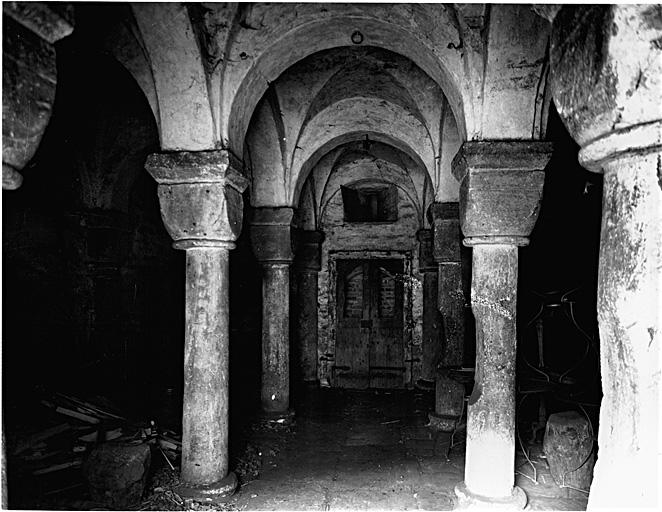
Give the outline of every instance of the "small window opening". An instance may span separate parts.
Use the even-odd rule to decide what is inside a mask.
[[[398,197],[397,188],[395,185],[384,185],[377,187],[367,187],[357,188],[349,186],[341,186],[344,212],[344,220],[348,222],[396,222],[398,217],[397,201]]]

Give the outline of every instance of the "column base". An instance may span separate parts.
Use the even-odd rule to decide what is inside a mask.
[[[489,497],[476,494],[468,490],[468,489],[463,481],[455,486],[456,503],[455,510],[477,510],[481,509],[500,510],[520,510],[524,509],[527,503],[527,497],[525,492],[518,486],[514,486],[510,496],[502,498]]]
[[[198,486],[183,483],[176,489],[176,493],[183,499],[192,499],[197,501],[210,503],[217,502],[222,502],[234,494],[237,488],[238,484],[237,478],[234,472],[229,472],[227,476],[219,481],[213,484]]]
[[[280,419],[291,420],[295,415],[295,409],[289,408],[285,411],[268,411],[262,410],[259,417],[263,420],[276,420]]]

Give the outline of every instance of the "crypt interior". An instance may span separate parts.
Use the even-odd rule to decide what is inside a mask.
[[[232,3],[87,3],[3,2],[2,506],[15,509],[248,510],[443,510],[482,508],[558,510],[659,507],[660,274],[662,263],[662,10],[659,5]]]

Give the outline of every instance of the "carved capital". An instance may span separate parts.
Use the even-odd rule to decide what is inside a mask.
[[[294,256],[292,244],[292,221],[294,213],[293,209],[289,207],[262,207],[254,209],[251,224],[250,236],[254,254],[257,260],[262,264],[291,263]]]
[[[193,247],[234,247],[233,243],[241,233],[243,213],[243,203],[242,194],[248,184],[248,180],[235,170],[236,163],[232,164],[232,158],[226,150],[217,151],[162,153],[149,155],[146,164],[146,169],[158,183],[158,193],[163,221],[169,234],[173,239],[175,248],[185,249]]]
[[[659,5],[646,5],[583,5],[563,6],[554,20],[550,48],[551,83],[556,107],[568,130],[583,149],[580,159],[582,164],[591,170],[600,171],[603,163],[610,158],[627,152],[638,154],[660,150],[662,143],[662,106],[659,93],[662,88],[662,10]]]
[[[320,231],[306,230],[297,230],[294,238],[295,246],[295,254],[294,264],[297,270],[302,271],[306,271],[317,272],[321,270],[321,248],[324,238],[324,233]]]
[[[427,212],[428,218],[433,227],[433,258],[436,263],[460,262],[460,246],[461,236],[459,220],[459,204],[456,202],[436,202],[431,204]]]
[[[478,142],[465,142],[453,161],[453,174],[460,183],[460,223],[463,235],[470,238],[479,237],[480,243],[487,243],[486,237],[508,237],[516,241],[516,245],[524,245],[536,222],[541,201],[544,181],[544,169],[551,157],[553,146],[547,142],[519,141],[476,141]]]

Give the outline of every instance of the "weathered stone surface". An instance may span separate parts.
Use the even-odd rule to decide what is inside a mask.
[[[289,355],[290,343],[289,336],[290,302],[289,265],[280,263],[263,264],[263,278],[262,343],[262,374],[261,397],[263,411],[270,413],[286,413],[289,407],[290,371]]]
[[[318,271],[298,271],[295,278],[297,282],[296,297],[296,305],[293,309],[296,313],[295,320],[295,328],[297,348],[297,370],[300,377],[304,382],[316,381],[318,377],[317,369],[318,349]]]
[[[133,446],[109,443],[99,445],[93,449],[83,465],[83,475],[89,487],[90,493],[93,500],[115,509],[128,509],[140,504],[144,489],[151,460],[150,445],[144,444]]]
[[[439,416],[450,416],[459,419],[464,409],[463,405],[465,392],[465,386],[461,383],[451,377],[448,368],[439,368],[436,373],[435,402],[435,414]]]
[[[555,104],[571,135],[583,146],[613,131],[658,120],[662,117],[660,94],[662,86],[662,60],[660,56],[662,41],[662,10],[659,5],[575,5],[563,7],[554,20],[550,49],[551,78]]]
[[[55,51],[52,43],[70,34],[73,29],[73,10],[70,4],[55,4],[39,2],[3,2],[3,188],[9,190],[17,189],[23,181],[19,172],[34,155],[50,119],[56,86],[56,74]]]
[[[3,3],[3,12],[36,34],[44,40],[52,44],[72,33],[74,26],[74,12],[73,5],[67,3],[41,2],[16,2],[12,1]]]
[[[660,49],[662,38],[662,9],[657,5],[565,6],[555,18],[551,49],[552,81],[557,108],[571,134],[581,145],[580,162],[591,171],[604,172],[603,211],[598,279],[598,321],[600,332],[601,375],[603,392],[598,439],[599,448],[589,500],[589,508],[618,507],[654,507],[659,505],[658,487],[660,454],[650,448],[660,444],[659,429],[650,427],[658,423],[657,409],[649,405],[660,401],[659,335],[660,331],[660,269],[662,265],[662,193],[660,185],[662,134],[660,91],[662,76]]]
[[[181,479],[184,493],[189,488],[197,494],[206,493],[216,497],[234,492],[233,477],[228,471],[229,296],[229,252],[241,230],[243,202],[241,195],[248,181],[232,168],[230,155],[226,151],[195,152],[150,155],[145,166],[157,182],[162,217],[169,233],[175,241],[174,247],[186,250],[186,289],[184,357],[184,382]]]
[[[186,328],[184,352],[184,385],[181,481],[194,486],[213,485],[228,475],[229,335],[229,251],[225,248],[192,247],[186,250]]]
[[[292,208],[287,207],[273,208],[255,208],[252,215],[250,234],[253,251],[257,260],[261,262],[286,263],[291,263],[294,257],[291,225],[294,213]]]
[[[422,289],[423,309],[422,342],[422,350],[421,379],[430,382],[434,380],[436,368],[444,348],[443,346],[445,339],[443,330],[444,326],[443,319],[437,306],[438,286],[438,277],[435,266],[433,271],[423,272],[423,285]]]
[[[227,151],[210,151],[208,152],[187,152],[154,154],[149,156],[145,165],[148,171],[158,183],[158,192],[162,217],[167,230],[175,242],[176,247],[223,245],[235,241],[241,232],[243,212],[243,204],[242,193],[248,185],[247,180],[232,167],[233,163]]]
[[[434,236],[433,257],[437,263],[446,262],[460,262],[460,245],[461,235],[459,223],[459,204],[455,202],[438,203],[436,202],[429,206],[427,214],[430,222],[433,227]]]
[[[453,161],[453,174],[460,183],[460,219],[462,232],[465,237],[490,236],[508,236],[527,237],[532,230],[538,215],[544,181],[544,169],[551,157],[552,151],[552,143],[519,141],[513,142],[489,141],[465,142]]]
[[[320,231],[300,230],[294,234],[295,253],[294,264],[297,270],[302,271],[312,271],[316,272],[321,270],[321,249],[324,238],[324,233]]]
[[[434,238],[433,253],[434,260],[438,263],[438,285],[437,306],[441,314],[442,325],[440,332],[443,336],[440,357],[438,363],[442,366],[460,366],[463,362],[464,347],[465,301],[462,279],[460,242],[461,238],[459,219],[459,204],[455,202],[438,203],[434,202],[429,208],[427,213],[429,220],[433,227]]]
[[[317,365],[318,355],[318,273],[321,268],[321,246],[325,235],[319,231],[298,231],[297,236],[295,263],[296,294],[295,298],[296,304],[293,310],[295,314],[295,330],[297,371],[299,378],[305,382],[312,382],[318,379]]]
[[[437,306],[441,314],[441,320],[443,324],[441,331],[444,337],[439,362],[441,366],[461,366],[464,358],[465,330],[465,298],[462,280],[462,271],[460,263],[439,263]]]
[[[481,244],[473,247],[472,297],[471,302],[476,322],[476,367],[474,388],[468,404],[466,461],[464,481],[469,491],[486,497],[501,498],[512,495],[514,479],[515,434],[516,301],[517,287],[518,249],[515,245],[495,245]]]
[[[547,421],[543,446],[552,477],[556,483],[563,486],[567,485],[579,489],[588,490],[592,479],[594,462],[593,445],[594,441],[589,421],[586,417],[575,411],[569,411],[550,415]]]
[[[437,272],[437,264],[434,258],[433,243],[433,231],[430,229],[421,229],[416,234],[419,244],[419,262],[418,264],[419,272]]]

